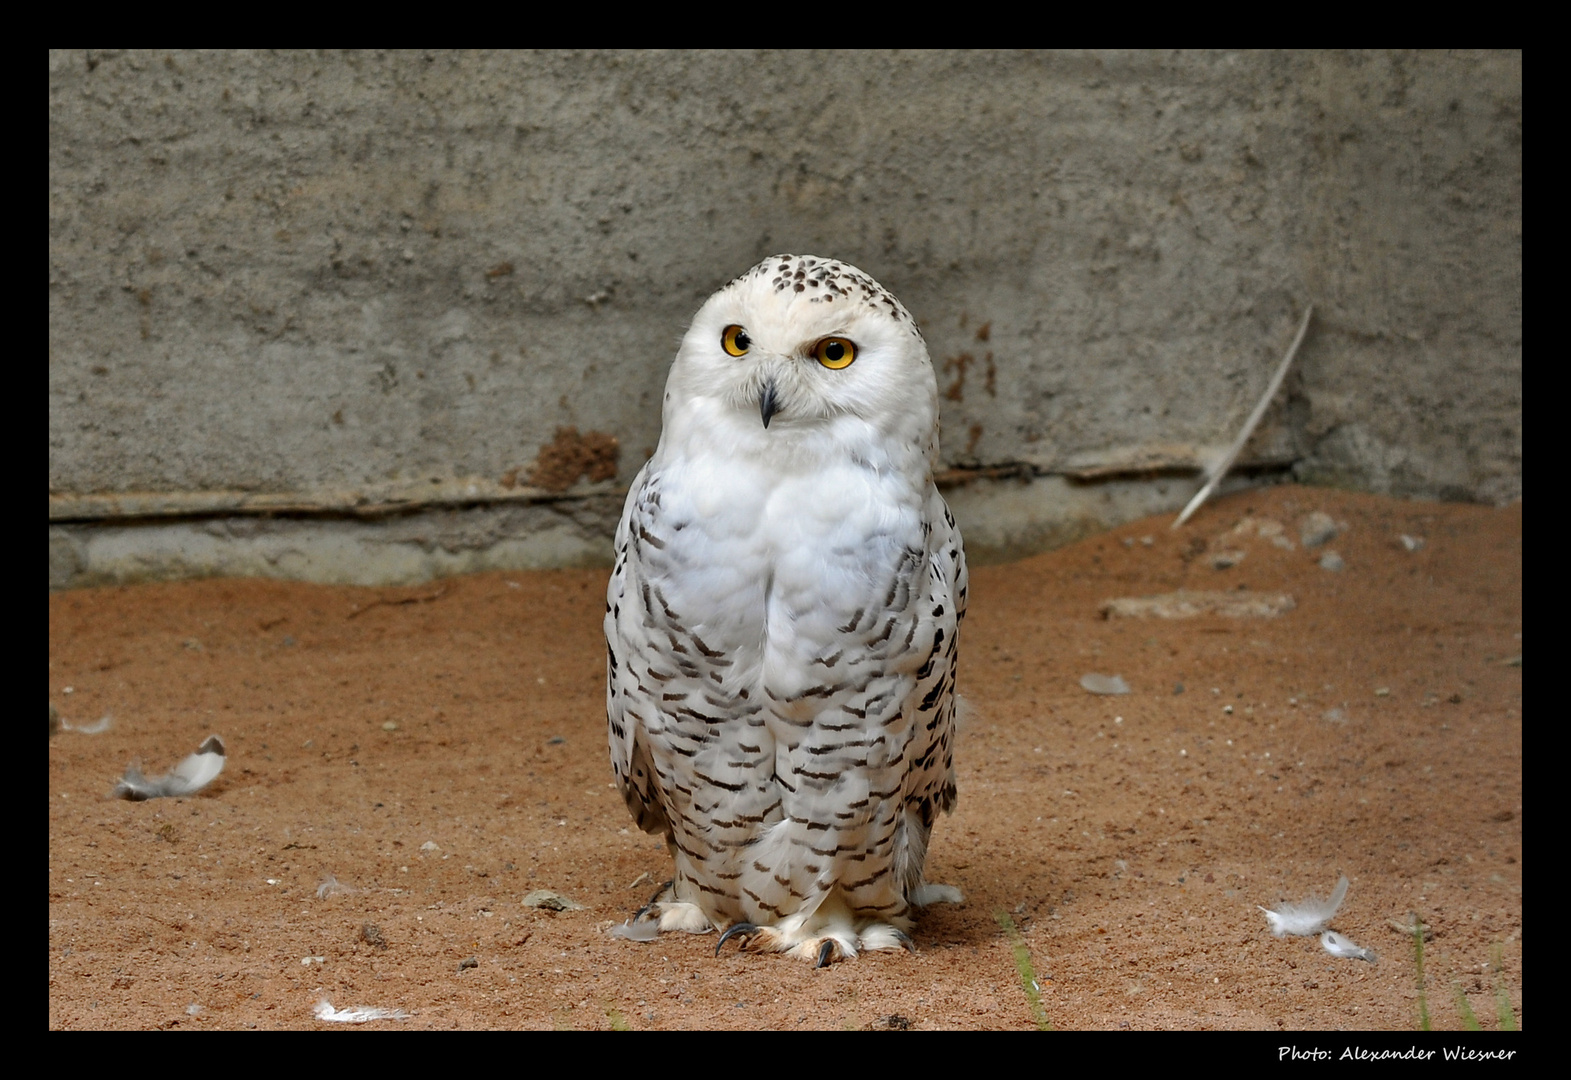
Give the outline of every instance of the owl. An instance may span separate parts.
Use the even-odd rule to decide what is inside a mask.
[[[716,951],[734,937],[748,950],[786,952],[822,966],[869,949],[911,948],[914,910],[936,901],[959,902],[958,889],[924,882],[925,853],[936,815],[955,805],[956,637],[967,604],[967,571],[960,533],[932,478],[938,458],[938,398],[934,371],[916,321],[894,296],[858,268],[827,258],[781,255],[766,259],[719,290],[700,308],[680,345],[667,380],[660,444],[632,484],[618,529],[605,618],[610,759],[617,783],[639,827],[665,837],[675,865],[673,878],[623,930],[644,939],[663,931],[722,931]]]

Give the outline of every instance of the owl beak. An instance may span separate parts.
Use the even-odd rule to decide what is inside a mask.
[[[765,381],[760,399],[760,410],[763,426],[767,429],[773,415],[778,411],[779,405],[775,384],[772,379]]]

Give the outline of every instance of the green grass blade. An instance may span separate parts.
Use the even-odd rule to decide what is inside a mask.
[[[629,1027],[624,1014],[613,1005],[608,1002],[602,1002],[608,1020],[613,1031],[628,1031]]]
[[[1498,1031],[1516,1031],[1516,1026],[1508,992],[1500,983],[1500,976],[1502,969],[1502,948],[1497,943],[1492,952],[1492,969],[1496,1006]]]
[[[1469,1003],[1468,999],[1459,984],[1454,984],[1456,1003],[1465,1030],[1474,1031],[1481,1031],[1481,1026]]]
[[[1423,920],[1415,913],[1411,915],[1415,953],[1416,983],[1418,993],[1419,1025],[1422,1031],[1431,1031],[1432,1027],[1425,994],[1425,983],[1423,971],[1423,948],[1424,926]]]
[[[1037,1029],[1044,1031],[1053,1030],[1041,1002],[1038,981],[1028,948],[1010,916],[1001,908],[995,909],[994,916],[1010,941],[1019,978]]]
[[[1507,991],[1502,987],[1497,986],[1495,991],[1497,1012],[1497,1022],[1498,1030],[1505,1031],[1515,1031],[1516,1027],[1514,1019],[1514,1015]]]

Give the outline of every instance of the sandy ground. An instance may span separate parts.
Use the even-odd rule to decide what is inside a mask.
[[[313,1028],[318,1002],[405,1011],[373,1028],[1029,1028],[1039,1022],[1016,962],[1024,956],[1039,988],[1040,1016],[1057,1028],[1416,1029],[1421,1009],[1412,939],[1394,927],[1419,912],[1433,933],[1424,948],[1425,1002],[1437,1029],[1463,1027],[1463,1001],[1490,1030],[1502,997],[1522,1023],[1521,509],[1421,503],[1285,485],[1212,504],[1179,534],[1155,518],[1022,563],[974,569],[958,682],[973,707],[957,748],[960,805],[934,832],[928,877],[963,888],[965,904],[931,908],[916,928],[920,953],[874,953],[818,971],[790,957],[714,953],[715,936],[675,934],[645,945],[608,936],[669,874],[662,841],[637,832],[611,783],[604,736],[603,571],[493,573],[386,591],[233,579],[70,592],[50,596],[49,702],[76,728],[113,715],[103,733],[64,730],[49,739],[49,1024],[50,1028]],[[1291,595],[1297,606],[1280,616],[1102,617],[1102,601],[1183,589]],[[213,733],[228,744],[226,771],[202,794],[136,803],[105,798],[128,763],[162,773]],[[1258,908],[1329,893],[1342,873],[1352,884],[1332,927],[1380,955],[1378,963],[1329,957],[1315,937],[1274,938]],[[1306,550],[1299,529],[1310,511],[1325,511],[1342,529],[1327,545]],[[1098,697],[1080,686],[1084,674],[1122,675],[1132,693]],[[543,888],[585,905],[558,912],[522,903]],[[1346,563],[1338,572],[1319,565],[1328,548]]]

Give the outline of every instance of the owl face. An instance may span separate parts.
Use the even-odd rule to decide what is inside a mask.
[[[936,422],[936,379],[921,335],[907,309],[871,277],[846,263],[814,257],[782,255],[766,259],[712,296],[697,313],[674,362],[666,394],[666,431],[691,423],[747,428],[767,445],[835,428],[865,427],[884,437],[931,432]]]

